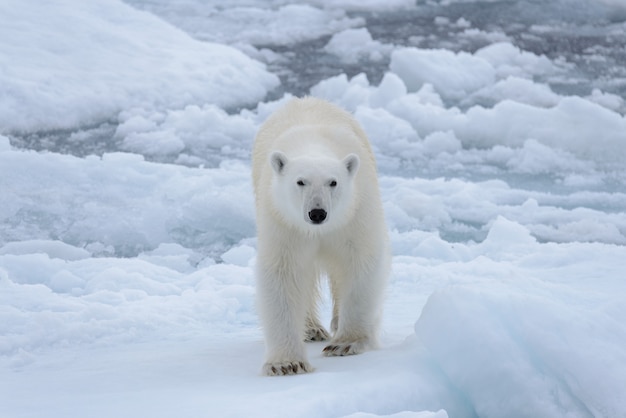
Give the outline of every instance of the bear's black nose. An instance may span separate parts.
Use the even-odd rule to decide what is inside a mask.
[[[327,216],[327,212],[323,209],[312,209],[308,214],[310,219],[312,223],[317,224],[321,223],[325,220]]]

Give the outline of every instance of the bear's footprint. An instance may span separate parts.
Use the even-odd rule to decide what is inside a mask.
[[[265,375],[270,376],[292,375],[308,373],[313,371],[313,367],[309,363],[305,361],[285,361],[287,362],[266,363],[263,367],[263,371]]]

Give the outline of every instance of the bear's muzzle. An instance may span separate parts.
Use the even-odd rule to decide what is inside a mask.
[[[327,213],[326,210],[322,209],[312,209],[308,214],[309,218],[313,224],[320,224],[324,222],[327,217]]]

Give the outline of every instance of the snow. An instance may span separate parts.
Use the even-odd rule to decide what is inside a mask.
[[[495,69],[485,60],[464,52],[456,53],[446,50],[425,50],[414,48],[408,48],[393,51],[391,59],[390,69],[401,77],[410,91],[417,91],[425,83],[431,84],[446,98],[457,100],[488,85],[493,84],[495,80]]]
[[[566,416],[602,416],[613,417],[622,416],[626,406],[621,395],[625,389],[626,358],[623,349],[624,328],[617,324],[621,321],[623,293],[619,296],[602,293],[599,289],[622,288],[621,277],[590,271],[578,245],[569,245],[558,248],[552,244],[536,244],[520,226],[499,217],[482,245],[490,260],[477,258],[460,269],[468,269],[479,260],[483,268],[497,261],[493,273],[484,275],[489,286],[467,285],[461,278],[456,286],[434,292],[428,300],[416,325],[416,333],[445,372],[469,398],[478,416]],[[537,271],[521,275],[519,269],[513,269],[504,277],[500,276],[502,265],[543,265],[545,269],[559,264],[562,275]],[[599,262],[625,268],[622,248],[607,248]],[[518,237],[514,251],[501,251],[513,238]],[[484,390],[485,385],[491,388],[488,395]],[[572,258],[576,254],[580,257],[576,262]],[[568,266],[563,265],[563,259],[568,260]],[[511,256],[516,252],[524,256]]]
[[[345,63],[352,64],[358,63],[360,59],[368,59],[374,61],[380,61],[391,52],[392,46],[383,44],[373,39],[367,28],[359,28],[357,29],[348,29],[333,35],[329,42],[325,47],[326,51],[334,55]]]
[[[443,49],[434,50],[413,48],[399,48],[393,51],[391,58],[390,69],[401,77],[410,91],[417,91],[423,85],[427,83],[433,85],[445,99],[457,101],[490,87],[497,88],[496,81],[506,81],[512,78],[519,79],[526,79],[534,76],[554,73],[558,72],[558,67],[544,56],[540,56],[520,50],[508,42],[499,42],[480,49],[473,54],[462,52],[456,53]],[[527,90],[527,86],[516,86],[515,92]],[[534,88],[540,90],[539,86]]]
[[[174,108],[201,101],[227,106],[236,106],[257,101],[279,82],[275,76],[265,71],[263,65],[226,46],[199,42],[150,14],[138,11],[120,1],[96,1],[79,4],[64,0],[27,5],[11,0],[0,5],[3,24],[0,30],[0,48],[3,65],[0,74],[0,125],[7,131],[25,131],[63,129],[79,125],[88,125],[116,115],[121,110],[135,107]]]
[[[93,1],[84,4],[60,0],[52,3],[3,2],[0,10],[0,417],[99,417],[381,417],[404,418],[485,417],[626,417],[626,189],[626,121],[622,89],[602,90],[591,79],[579,95],[556,89],[553,80],[579,84],[583,71],[565,59],[522,49],[513,35],[483,37],[476,49],[448,49],[449,38],[430,46],[380,38],[380,28],[368,27],[365,13],[410,13],[414,2],[304,2],[240,0],[226,6],[223,2]],[[260,375],[264,347],[254,306],[256,238],[249,156],[255,132],[268,115],[292,96],[270,96],[284,74],[256,60],[272,57],[279,63],[289,59],[293,47],[310,44],[352,70],[326,75],[314,83],[309,93],[336,102],[354,113],[370,137],[378,161],[381,189],[394,257],[386,298],[381,349],[350,358],[322,357],[323,342],[307,345],[314,374],[269,379]],[[430,20],[436,28],[474,30],[470,16],[445,15],[447,0]],[[585,2],[593,13],[622,8],[618,1]],[[611,37],[626,33],[617,11],[612,16]],[[324,289],[321,310],[325,324],[330,322],[330,295]],[[555,15],[543,28],[551,33],[563,30]],[[603,86],[622,86],[618,67]],[[371,64],[382,68],[379,79],[365,71]]]

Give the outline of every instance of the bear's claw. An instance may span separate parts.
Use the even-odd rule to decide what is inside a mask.
[[[325,341],[330,339],[330,334],[322,327],[315,327],[307,329],[305,336],[305,342]]]
[[[353,348],[351,344],[341,344],[339,345],[330,345],[326,346],[323,350],[323,354],[328,357],[333,356],[344,356],[349,355],[358,354],[359,352]]]
[[[308,362],[302,361],[289,361],[285,362],[271,363],[266,363],[263,368],[263,373],[268,376],[294,375],[312,372],[313,370],[312,366]]]
[[[338,342],[332,343],[326,346],[323,350],[323,355],[327,357],[336,356],[345,356],[359,354],[367,349],[372,347],[368,339],[358,339],[347,342],[340,343]]]

